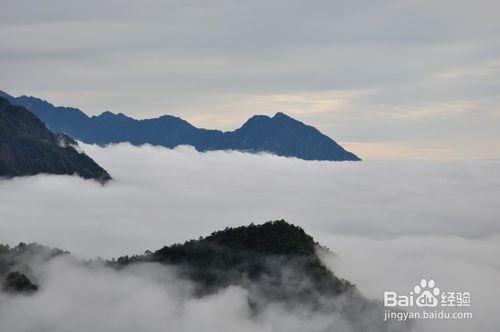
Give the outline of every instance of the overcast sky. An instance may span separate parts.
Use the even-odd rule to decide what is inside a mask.
[[[270,115],[282,111],[318,128],[363,158],[372,159],[413,159],[500,158],[500,24],[498,18],[500,2],[496,0],[331,1],[186,1],[134,1],[0,0],[0,89],[14,95],[36,95],[59,105],[78,107],[88,114],[97,114],[104,111],[121,112],[137,118],[155,117],[164,114],[178,115],[198,126],[228,130],[236,129],[250,116],[257,113]]]

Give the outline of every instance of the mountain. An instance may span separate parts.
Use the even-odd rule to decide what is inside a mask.
[[[63,134],[56,135],[47,129],[44,123],[23,107],[11,105],[7,100],[0,97],[0,176],[5,177],[31,175],[42,173],[55,174],[76,174],[87,179],[91,178],[103,182],[110,179],[109,174],[89,157],[83,153],[78,152],[74,147],[77,143],[69,137]]]
[[[0,96],[8,99],[11,103],[25,107],[39,117],[54,132],[63,133],[86,143],[105,145],[110,143],[129,142],[135,145],[139,145],[147,143],[171,148],[181,145],[191,145],[199,151],[222,150],[236,150],[250,152],[267,152],[281,156],[294,157],[307,160],[360,160],[356,155],[345,150],[333,140],[316,129],[292,118],[282,113],[277,113],[272,117],[260,115],[252,117],[240,128],[230,132],[203,129],[195,127],[186,121],[177,117],[166,115],[157,118],[141,120],[134,119],[121,113],[117,114],[105,112],[97,116],[90,117],[76,108],[64,107],[56,107],[48,102],[34,97],[22,96],[15,98],[0,90]]]
[[[217,231],[206,237],[164,247],[157,251],[141,255],[121,257],[109,263],[117,268],[140,262],[153,262],[180,267],[181,276],[197,283],[196,293],[200,295],[215,293],[220,289],[233,285],[239,285],[257,292],[255,298],[264,298],[268,301],[285,301],[289,304],[301,304],[316,305],[316,296],[324,295],[335,296],[346,293],[356,294],[355,288],[350,282],[337,278],[322,264],[315,250],[321,249],[317,243],[299,227],[290,224],[281,219],[260,225],[251,225]],[[301,287],[283,288],[289,286],[282,284],[285,273],[292,273],[288,280]],[[259,287],[251,286],[258,283]],[[307,278],[311,282],[305,282]],[[258,301],[254,301],[257,307]]]
[[[328,254],[328,249],[320,246],[301,228],[281,220],[261,224],[230,228],[215,232],[206,237],[164,247],[154,252],[148,251],[142,255],[126,256],[100,263],[119,272],[134,267],[141,267],[142,274],[148,275],[147,268],[158,271],[152,264],[160,264],[169,267],[168,271],[174,271],[177,278],[192,282],[193,286],[189,291],[189,297],[197,299],[216,294],[229,287],[236,286],[245,290],[246,299],[255,318],[270,307],[280,306],[293,313],[306,312],[337,317],[332,322],[332,326],[320,330],[377,331],[407,331],[409,322],[396,323],[396,327],[389,322],[383,322],[384,308],[380,302],[369,300],[360,293],[352,283],[338,277],[323,264],[318,253]],[[0,245],[0,284],[4,280],[4,289],[13,283],[8,279],[17,279],[17,288],[11,287],[11,291],[26,292],[44,288],[43,280],[37,280],[31,262],[40,263],[68,253],[34,244],[21,244],[13,248]],[[97,262],[85,261],[81,263],[95,272]],[[349,328],[344,325],[347,321]]]

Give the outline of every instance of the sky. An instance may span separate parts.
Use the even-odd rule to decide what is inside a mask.
[[[500,161],[390,161],[334,162],[307,161],[264,154],[259,155],[222,151],[200,153],[187,146],[170,149],[146,145],[138,147],[123,143],[103,148],[84,144],[82,149],[113,175],[113,180],[103,186],[95,181],[71,176],[40,175],[0,181],[0,243],[36,242],[70,251],[78,258],[113,257],[136,254],[207,235],[223,228],[282,219],[301,227],[335,254],[322,257],[326,265],[338,276],[352,281],[366,297],[381,301],[384,290],[406,294],[422,278],[433,278],[442,290],[471,291],[473,319],[464,321],[419,321],[415,332],[454,331],[496,331],[500,323],[497,307],[500,290],[496,285],[500,277],[500,226],[498,222],[500,189]],[[0,292],[0,330],[13,331],[136,331],[140,326],[145,332],[168,328],[180,331],[233,331],[237,329],[244,331],[322,331],[333,322],[335,327],[343,331],[333,315],[301,315],[274,308],[258,320],[250,319],[244,288],[232,287],[204,300],[186,299],[185,295],[186,281],[176,280],[165,267],[151,266],[121,273],[100,267],[85,267],[64,259],[39,268],[41,291],[34,297],[7,297]]]
[[[261,0],[251,1],[164,1],[156,0],[70,1],[0,0],[0,89],[16,96],[24,94],[44,98],[57,105],[74,106],[91,115],[105,111],[120,112],[138,118],[156,117],[163,114],[177,115],[200,127],[234,130],[253,114],[272,114],[281,111],[316,127],[364,159],[488,159],[500,157],[500,25],[498,18],[500,3],[496,0],[332,1]]]

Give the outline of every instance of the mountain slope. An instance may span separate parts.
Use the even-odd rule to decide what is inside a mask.
[[[339,278],[322,263],[317,252],[328,250],[321,247],[301,228],[280,220],[263,224],[224,229],[213,233],[207,237],[167,246],[154,252],[147,252],[143,255],[121,257],[115,260],[104,262],[104,266],[125,273],[135,266],[142,276],[157,271],[172,271],[177,279],[190,282],[188,300],[210,297],[230,287],[237,287],[243,289],[252,317],[257,317],[268,309],[280,307],[291,313],[306,313],[336,318],[317,331],[408,331],[410,322],[383,322],[384,311],[381,302],[367,300],[350,281]],[[32,262],[46,262],[53,258],[67,253],[60,250],[55,250],[34,244],[22,244],[14,248],[0,245],[0,285],[3,279],[5,289],[11,273],[17,273],[18,279],[25,273],[24,284],[31,285],[44,289],[44,280],[37,280],[32,270]],[[90,272],[99,267],[88,260],[81,264],[88,266]],[[175,280],[165,278],[167,288],[175,284]],[[155,264],[161,264],[169,268],[159,270]],[[18,292],[27,291],[34,287],[22,287]],[[97,264],[103,264],[98,259]]]
[[[77,174],[84,178],[92,178],[101,181],[106,181],[110,179],[109,174],[86,155],[77,151],[73,146],[77,142],[64,135],[55,135],[46,128],[45,124],[34,115],[23,107],[11,105],[7,100],[0,97],[0,176],[15,176],[32,175],[40,173],[59,174]]]
[[[221,150],[229,149],[250,152],[267,152],[282,156],[293,157],[308,160],[360,160],[356,155],[345,150],[333,140],[316,129],[292,118],[282,113],[277,113],[274,117],[262,116],[255,116],[251,118],[240,128],[231,132],[223,132],[198,128],[177,117],[167,115],[152,119],[138,120],[128,117],[121,113],[117,114],[105,112],[98,116],[89,117],[78,109],[66,107],[56,107],[46,101],[33,97],[22,96],[16,98],[0,91],[0,95],[7,99],[12,103],[23,106],[39,117],[52,131],[67,134],[74,138],[84,142],[103,145],[128,141],[132,144],[139,145],[147,143],[155,145],[160,145],[170,148],[185,144],[194,146],[198,151]]]

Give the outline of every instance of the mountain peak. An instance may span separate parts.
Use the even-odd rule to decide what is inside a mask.
[[[232,250],[237,250],[254,251],[264,255],[310,255],[314,254],[316,245],[312,237],[306,234],[302,228],[288,223],[284,220],[277,220],[258,225],[250,224],[252,225],[233,228],[228,228],[222,231],[215,232],[205,238],[205,241],[230,248]]]
[[[287,119],[293,119],[293,118],[282,112],[277,112],[273,117],[274,119],[278,119],[282,118]]]
[[[117,115],[112,112],[108,111],[106,111],[102,112],[99,116],[98,114],[97,118],[112,118],[116,116]]]
[[[102,112],[100,115],[91,117],[99,120],[114,121],[114,120],[123,121],[131,120],[136,121],[135,119],[129,117],[122,113],[116,113],[118,114],[108,111],[104,111],[106,112]]]

